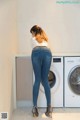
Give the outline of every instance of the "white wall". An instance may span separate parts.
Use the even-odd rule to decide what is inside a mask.
[[[9,119],[10,119],[10,115],[12,111],[11,112],[12,108],[12,103],[10,102],[12,102],[11,98],[12,90],[12,63],[13,63],[12,59],[14,55],[17,51],[17,39],[16,18],[16,0],[0,0],[0,112],[8,112]]]
[[[80,19],[80,6],[77,4],[57,4],[56,1],[58,0],[16,0],[18,1],[17,4],[18,7],[17,8],[18,12],[17,13],[18,33],[19,39],[18,37],[19,47],[19,53],[23,53],[30,54],[31,50],[30,35],[29,31],[31,27],[35,24],[37,24],[41,26],[46,32],[49,38],[49,41],[50,47],[53,53],[79,53],[80,51],[80,33],[79,35],[80,27],[80,23],[79,25]]]

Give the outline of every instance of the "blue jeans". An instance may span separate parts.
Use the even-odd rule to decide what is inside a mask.
[[[35,77],[35,81],[33,87],[33,105],[36,106],[37,106],[38,93],[39,93],[40,84],[42,81],[42,84],[44,87],[46,97],[47,101],[47,106],[50,105],[51,105],[51,97],[50,86],[48,80],[48,76],[50,68],[52,58],[52,54],[49,48],[48,48],[44,46],[45,47],[37,47],[32,50],[32,55],[31,56],[33,68]]]

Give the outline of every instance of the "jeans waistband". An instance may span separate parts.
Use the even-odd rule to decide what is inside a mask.
[[[32,49],[34,50],[40,48],[49,48],[46,46],[37,46]]]

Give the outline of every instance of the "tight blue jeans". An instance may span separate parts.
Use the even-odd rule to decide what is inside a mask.
[[[31,57],[34,73],[35,77],[35,81],[33,87],[33,106],[37,106],[38,93],[39,93],[40,84],[41,82],[44,88],[47,102],[47,106],[51,105],[51,97],[50,86],[48,80],[48,76],[50,68],[52,58],[52,54],[49,48],[48,48],[44,46],[45,47],[40,46],[39,47],[35,47],[32,51]]]

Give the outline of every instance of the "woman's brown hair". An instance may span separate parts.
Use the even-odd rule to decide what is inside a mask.
[[[37,25],[34,25],[30,30],[31,34],[33,32],[35,35],[36,39],[40,44],[43,40],[48,41],[47,35],[46,34],[42,28]]]

